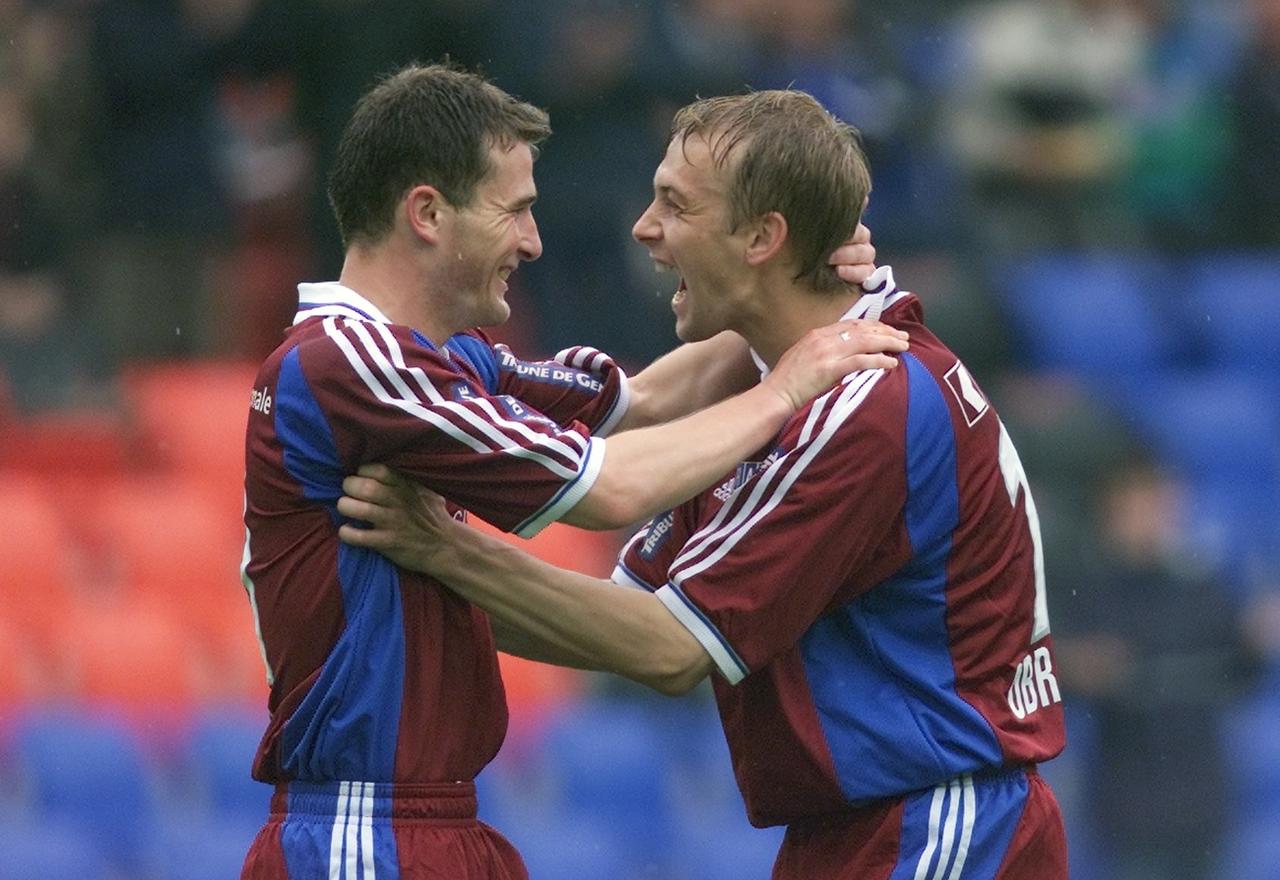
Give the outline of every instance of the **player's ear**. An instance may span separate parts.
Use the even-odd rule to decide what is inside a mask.
[[[772,259],[785,245],[788,234],[788,225],[785,217],[777,211],[771,211],[753,220],[748,230],[745,258],[749,266],[757,267]]]
[[[438,242],[444,217],[449,208],[449,203],[435,187],[423,184],[411,188],[403,199],[402,206],[409,227],[416,236],[433,245]]]

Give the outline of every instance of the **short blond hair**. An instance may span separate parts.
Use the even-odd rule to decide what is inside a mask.
[[[729,198],[731,232],[751,219],[776,210],[787,220],[790,246],[796,266],[795,279],[823,292],[846,288],[828,262],[833,251],[854,233],[871,187],[870,173],[857,130],[833,116],[809,94],[796,90],[767,90],[738,95],[700,99],[676,112],[672,126],[672,139],[705,138],[717,167],[727,167],[734,159]]]

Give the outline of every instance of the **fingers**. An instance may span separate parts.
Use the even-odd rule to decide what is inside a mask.
[[[339,527],[338,533],[340,540],[349,545],[377,549],[382,545],[382,534],[373,530],[362,528],[349,524],[344,524]]]
[[[372,523],[378,525],[384,517],[388,508],[351,497],[343,497],[338,500],[336,507],[339,513],[351,519]]]
[[[882,354],[854,354],[847,359],[848,367],[848,372],[855,372],[865,370],[874,370],[878,369],[889,370],[896,368],[900,363],[898,359]]]
[[[907,350],[909,346],[909,334],[905,331],[879,322],[862,319],[853,319],[830,325],[829,331],[848,347],[856,352],[872,353],[877,352],[899,352]]]
[[[386,465],[381,463],[367,463],[360,466],[357,472],[359,475],[383,482],[393,482],[396,476],[394,471]]]
[[[389,504],[394,497],[396,491],[390,484],[368,476],[348,476],[343,480],[342,487],[344,494],[358,500],[380,504]],[[362,474],[367,466],[363,466],[360,470]],[[377,467],[386,467],[379,464]]]

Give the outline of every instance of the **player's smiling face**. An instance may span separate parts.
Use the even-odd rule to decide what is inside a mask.
[[[543,249],[531,209],[537,193],[533,177],[533,155],[529,145],[521,143],[509,148],[494,146],[489,150],[490,172],[478,185],[469,205],[455,210],[456,222],[446,245],[457,258],[450,261],[446,281],[463,315],[458,319],[461,326],[491,326],[505,322],[511,313],[506,298],[509,277],[522,261],[538,259]]]
[[[654,199],[634,225],[633,236],[648,248],[658,270],[677,274],[671,306],[676,316],[676,334],[683,342],[704,340],[726,329],[734,329],[740,306],[738,298],[745,267],[741,237],[730,231],[728,188],[733,168],[716,166],[706,139],[694,135],[687,139],[673,138],[654,176]]]

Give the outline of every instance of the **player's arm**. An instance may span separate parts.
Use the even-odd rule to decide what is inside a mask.
[[[658,359],[630,379],[630,400],[626,414],[614,432],[665,422],[684,416],[752,387],[759,381],[760,369],[750,356],[747,342],[736,333],[726,331],[708,340],[683,345]],[[876,251],[870,240],[870,230],[860,223],[851,239],[834,251],[829,262],[845,282],[857,285],[866,280],[875,270]],[[853,333],[866,334],[869,347],[887,328],[877,322],[859,322]]]
[[[383,465],[369,465],[343,483],[348,496],[337,502],[341,514],[373,524],[369,530],[343,524],[339,535],[350,544],[378,550],[404,568],[426,572],[489,613],[499,637],[499,647],[535,659],[619,674],[666,694],[686,693],[713,669],[712,660],[700,644],[652,593],[618,587],[611,582],[548,564],[496,538],[466,526],[448,515],[439,496],[400,478]]]
[[[613,529],[633,524],[686,500],[774,438],[787,419],[810,399],[853,371],[868,369],[893,369],[898,361],[884,352],[900,352],[907,349],[906,333],[880,324],[869,329],[855,321],[844,321],[810,331],[785,354],[767,377],[749,390],[676,421],[621,433],[610,438],[601,468],[591,487],[575,505],[561,516],[561,521],[588,529]]]

